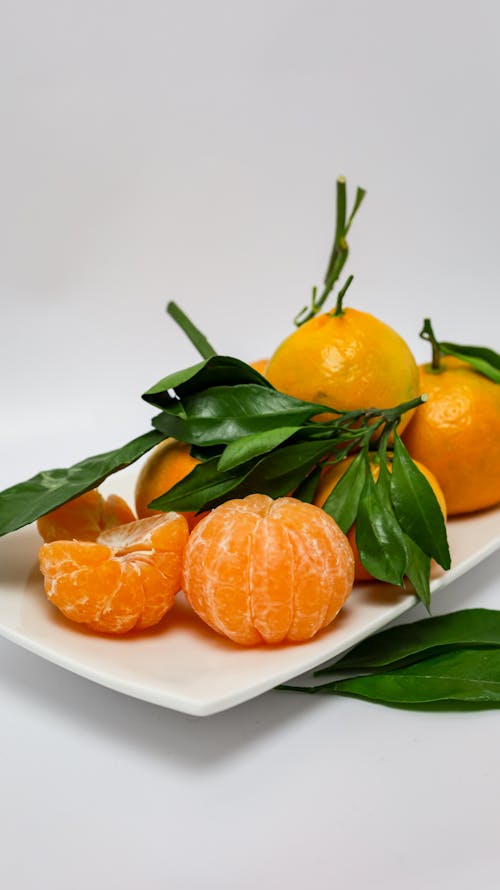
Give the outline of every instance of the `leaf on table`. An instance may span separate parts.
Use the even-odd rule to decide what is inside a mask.
[[[390,666],[395,668],[452,650],[463,648],[500,648],[500,611],[480,608],[455,611],[445,615],[428,618],[390,628],[373,635],[360,643],[333,665],[315,671],[315,675],[328,674],[353,670],[371,670]]]
[[[390,668],[383,672],[348,678],[317,686],[300,688],[309,693],[349,695],[388,705],[411,706],[439,704],[446,706],[461,704],[465,706],[500,706],[500,648],[490,649],[460,649],[445,653],[399,668]],[[298,692],[300,687],[293,687]]]

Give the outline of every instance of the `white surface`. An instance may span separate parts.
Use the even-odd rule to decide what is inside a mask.
[[[247,701],[335,657],[395,619],[415,605],[416,598],[390,586],[375,583],[356,586],[340,614],[328,628],[307,644],[267,647],[242,648],[219,636],[197,619],[180,595],[175,606],[160,625],[150,631],[116,638],[97,635],[65,619],[46,599],[36,560],[40,539],[35,528],[31,527],[0,539],[0,635],[65,668],[110,688],[146,701],[196,716],[212,715]],[[433,600],[447,586],[479,564],[500,548],[500,511],[500,507],[474,516],[453,519],[447,528],[453,567],[446,573],[437,567],[431,585]],[[132,504],[136,473],[131,469],[108,479],[103,489],[121,495]]]
[[[350,303],[388,320],[408,339],[420,360],[428,353],[416,337],[424,315],[432,315],[439,336],[499,347],[498,250],[500,179],[498,4],[493,0],[474,3],[304,0],[104,2],[5,0],[0,31],[2,138],[0,225],[1,391],[0,486],[124,442],[144,429],[151,412],[134,397],[170,369],[193,362],[194,352],[162,314],[166,298],[177,298],[218,346],[246,358],[268,355],[325,271],[333,211],[333,180],[339,172],[368,188],[367,201],[353,227]],[[500,712],[429,714],[393,710],[348,699],[320,699],[271,692],[226,713],[198,720],[122,696],[63,671],[6,641],[0,641],[1,886],[14,890],[111,888],[161,890],[345,888],[497,890],[499,869],[498,810]],[[500,607],[497,554],[440,594],[436,613],[470,605]]]

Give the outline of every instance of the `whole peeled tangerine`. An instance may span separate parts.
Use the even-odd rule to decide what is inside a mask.
[[[274,500],[265,495],[255,494],[243,499],[228,501],[212,511],[196,526],[189,539],[185,554],[183,573],[183,589],[190,604],[199,617],[216,631],[243,645],[271,644],[309,640],[334,619],[352,590],[354,575],[354,559],[348,540],[332,518],[318,507],[287,497]]]

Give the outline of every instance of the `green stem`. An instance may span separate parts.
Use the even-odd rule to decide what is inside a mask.
[[[347,234],[366,193],[364,189],[358,187],[353,208],[348,218],[346,220],[347,204],[346,182],[342,176],[337,179],[337,198],[335,235],[325,276],[323,289],[319,297],[317,297],[316,289],[313,289],[313,297],[310,307],[303,307],[294,320],[295,326],[300,326],[311,319],[319,312],[338,280],[348,257],[349,249],[346,239]],[[343,314],[339,312],[334,314]]]
[[[354,276],[350,275],[347,280],[342,289],[338,292],[337,300],[334,312],[330,314],[334,317],[338,317],[344,315],[344,311],[342,305],[344,296],[351,284]]]
[[[440,371],[440,359],[441,353],[440,346],[434,334],[430,318],[426,318],[424,321],[423,327],[419,335],[423,339],[431,343],[432,349],[432,357],[431,366],[434,371]]]
[[[207,359],[217,355],[216,351],[211,345],[207,339],[180,308],[175,302],[171,301],[167,304],[166,311],[183,331],[193,345],[198,351],[203,358]]]

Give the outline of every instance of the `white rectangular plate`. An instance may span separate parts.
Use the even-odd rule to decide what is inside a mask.
[[[46,600],[36,558],[40,540],[35,527],[29,527],[0,539],[0,635],[68,670],[120,692],[166,707],[197,716],[210,715],[246,701],[340,654],[393,620],[415,604],[415,597],[384,584],[372,583],[357,586],[336,620],[312,641],[302,644],[244,649],[219,636],[203,624],[191,611],[180,594],[174,608],[157,627],[145,632],[115,638],[97,635],[67,620]],[[474,516],[449,521],[448,530],[453,566],[448,573],[437,572],[431,583],[433,594],[476,565],[500,547],[500,507]],[[135,473],[127,471],[109,479],[103,489],[121,494],[131,503]]]

